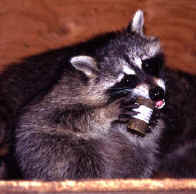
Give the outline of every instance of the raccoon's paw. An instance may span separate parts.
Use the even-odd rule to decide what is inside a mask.
[[[138,114],[139,113],[134,110],[135,109],[139,107],[139,104],[134,103],[133,100],[127,101],[127,100],[123,102],[120,107],[121,107],[121,115],[120,113],[118,121],[121,122],[125,123],[129,121],[132,117]]]
[[[133,109],[138,108],[139,105],[134,103],[136,102],[132,99],[130,100],[125,97],[123,97],[117,100],[116,100],[108,105],[107,110],[107,117],[109,116],[113,121],[118,122],[128,122],[133,116],[137,114]]]

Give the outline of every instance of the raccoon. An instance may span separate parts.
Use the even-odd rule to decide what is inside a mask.
[[[162,135],[161,140],[160,148],[161,156],[161,165],[159,170],[158,177],[185,178],[196,178],[196,172],[195,168],[196,160],[195,156],[196,148],[196,103],[195,99],[196,93],[196,76],[177,70],[172,70],[168,68],[165,68],[165,76],[167,79],[166,83],[167,87],[167,92],[165,97],[167,104],[162,111],[160,117],[165,121],[166,127]]]
[[[165,85],[163,69],[164,58],[158,37],[147,37],[143,31],[144,19],[142,10],[138,10],[127,28],[118,32],[114,32],[99,36],[80,44],[53,51],[26,59],[23,63],[10,66],[1,76],[0,83],[2,96],[0,100],[9,106],[5,108],[1,107],[2,117],[2,127],[13,128],[14,154],[23,179],[61,180],[66,179],[103,178],[131,178],[151,177],[153,173],[159,166],[159,142],[162,132],[165,127],[164,121],[159,117],[161,108],[164,104],[165,90]],[[134,102],[138,96],[144,96],[153,100],[157,106],[144,137],[127,130],[127,123],[133,116],[139,114],[135,110],[139,105]]]

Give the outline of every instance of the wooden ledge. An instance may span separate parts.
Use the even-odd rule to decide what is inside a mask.
[[[120,179],[115,179],[113,180],[96,180],[74,181],[70,181],[70,180],[58,182],[52,182],[30,181],[0,181],[0,193],[41,193],[68,193],[72,192],[77,193],[94,193],[98,192],[103,193],[107,192],[112,192],[116,193],[120,192],[125,193],[133,191],[139,193],[178,193],[182,193],[183,190],[189,193],[196,193],[196,179],[128,179],[124,180]]]

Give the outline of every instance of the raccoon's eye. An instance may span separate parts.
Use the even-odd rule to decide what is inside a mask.
[[[160,56],[156,56],[152,58],[148,59],[142,61],[142,67],[145,73],[146,73],[153,76],[157,76],[159,75],[163,65],[164,63],[163,58],[160,54]]]
[[[125,75],[121,82],[122,84],[126,84],[130,82],[132,79],[134,77],[126,74]]]
[[[129,75],[125,74],[123,78],[119,84],[120,85],[123,87],[127,87],[130,88],[135,87],[136,83],[137,85],[138,79],[136,76],[137,75]]]

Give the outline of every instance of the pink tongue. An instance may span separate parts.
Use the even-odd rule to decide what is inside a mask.
[[[165,101],[164,100],[160,100],[155,103],[155,107],[159,109],[163,108],[165,104]]]

